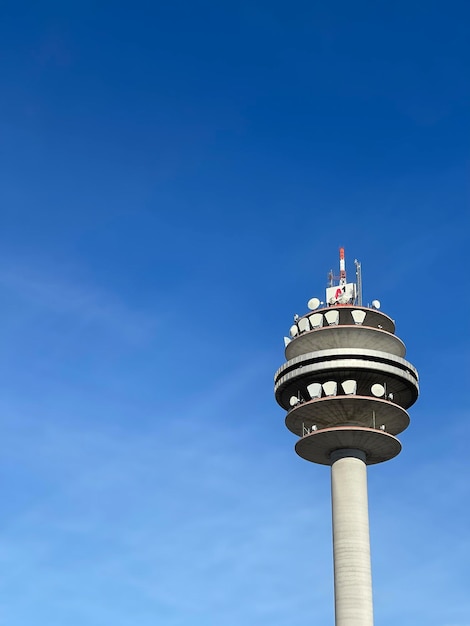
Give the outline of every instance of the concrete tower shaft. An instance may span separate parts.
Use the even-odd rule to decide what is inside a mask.
[[[335,596],[335,608],[336,626],[373,626],[373,610],[369,526],[365,456],[360,450],[346,449],[332,453],[331,477]]]
[[[417,399],[419,391],[417,370],[405,358],[405,345],[395,334],[395,322],[379,310],[380,303],[374,300],[373,307],[360,306],[360,287],[346,283],[344,249],[340,249],[340,284],[334,288],[332,271],[326,295],[327,307],[314,297],[309,302],[310,313],[295,317],[285,349],[286,362],[279,368],[274,377],[275,398],[280,406],[287,411],[285,422],[288,429],[299,437],[295,449],[298,455],[311,462],[331,466],[335,589],[335,612],[336,626],[373,626],[372,593],[366,467],[395,457],[402,449],[396,436],[407,428],[410,421],[407,410]]]

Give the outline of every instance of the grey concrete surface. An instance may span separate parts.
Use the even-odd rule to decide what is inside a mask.
[[[373,610],[368,505],[365,455],[361,450],[336,450],[331,456],[331,470],[334,570],[335,600],[335,626],[373,626]]]

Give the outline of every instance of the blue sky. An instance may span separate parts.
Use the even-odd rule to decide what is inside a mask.
[[[405,448],[398,458],[368,471],[376,623],[382,626],[470,626],[470,525],[468,260],[469,239],[470,11],[466,2],[228,2],[82,2],[2,2],[0,26],[0,173],[1,395],[0,624],[11,626],[240,626],[293,626],[334,623],[329,480],[328,468],[307,464],[294,454],[295,439],[284,427],[284,414],[273,400],[273,373],[283,362],[283,342],[294,313],[304,313],[308,298],[323,295],[328,269],[337,267],[339,246],[345,246],[348,273],[353,277],[355,257],[362,261],[365,302],[380,298],[421,377],[421,398],[411,410],[411,427],[400,436]]]

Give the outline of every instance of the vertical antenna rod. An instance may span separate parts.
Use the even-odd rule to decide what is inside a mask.
[[[356,271],[357,299],[357,304],[358,306],[362,306],[362,284],[361,267],[361,263],[356,259],[355,258],[354,262],[356,266]]]

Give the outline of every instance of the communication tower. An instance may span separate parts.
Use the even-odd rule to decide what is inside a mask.
[[[336,278],[330,270],[325,303],[314,297],[307,302],[309,312],[296,318],[285,341],[285,356],[287,361],[275,374],[275,399],[286,412],[286,427],[299,438],[295,446],[296,453],[306,460],[331,467],[332,510],[335,605],[335,626],[373,626],[372,588],[366,467],[392,459],[402,450],[396,435],[407,429],[410,421],[407,410],[417,399],[419,391],[417,370],[405,358],[405,345],[395,334],[395,322],[379,310],[380,302],[375,300],[368,306],[362,306],[361,264],[356,260],[356,283],[347,283],[344,250],[340,247],[340,275]]]

